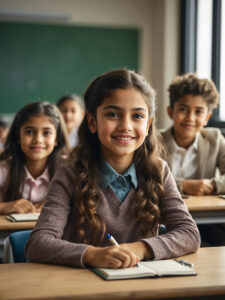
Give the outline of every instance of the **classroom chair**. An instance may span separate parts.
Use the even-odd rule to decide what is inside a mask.
[[[32,230],[23,230],[25,231],[20,231],[12,233],[6,240],[4,250],[4,255],[3,262],[8,263],[16,263],[27,262],[24,250],[25,245],[29,237]]]
[[[160,224],[159,227],[159,235],[165,234],[166,232],[166,226],[164,224]]]

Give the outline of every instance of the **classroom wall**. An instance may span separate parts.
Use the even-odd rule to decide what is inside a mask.
[[[166,113],[166,107],[168,103],[168,96],[166,90],[171,80],[178,72],[178,67],[179,58],[178,54],[179,46],[179,0],[86,0],[53,0],[49,1],[45,0],[0,0],[0,19],[15,20],[50,23],[54,23],[58,24],[62,23],[93,26],[101,26],[105,27],[110,26],[132,28],[136,27],[141,30],[141,34],[139,54],[140,70],[151,83],[157,91],[158,104],[157,121],[158,127],[163,128],[167,127],[170,123]],[[46,18],[42,17],[47,13],[51,14],[58,13],[66,17],[63,21],[62,19]],[[11,14],[6,16],[9,11]]]

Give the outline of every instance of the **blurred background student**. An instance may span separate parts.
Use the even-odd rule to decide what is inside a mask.
[[[65,154],[67,154],[69,148],[68,146],[66,128],[60,112],[56,106],[47,102],[34,102],[23,107],[16,115],[13,121],[7,136],[3,150],[0,155],[0,215],[6,215],[12,213],[18,213],[39,212],[42,208],[47,191],[49,182],[53,175],[57,166]],[[5,236],[0,234],[0,261],[3,254],[3,247]]]
[[[4,115],[0,115],[0,152],[3,149],[4,145],[9,129],[10,125],[10,121],[8,117]]]
[[[84,117],[85,112],[83,99],[79,96],[75,94],[70,94],[72,95],[65,95],[63,96],[58,100],[57,105],[61,112],[65,122],[67,128],[69,141],[70,146],[73,147],[77,145],[78,139],[77,131]]]
[[[189,73],[181,76],[176,76],[173,80],[168,89],[170,98],[170,104],[167,110],[169,116],[173,123],[171,127],[161,132],[167,151],[167,160],[170,168],[176,180],[177,186],[181,193],[192,195],[207,195],[225,193],[225,139],[219,129],[206,127],[214,109],[218,106],[219,98],[219,93],[213,81],[205,78],[199,78],[195,73]]]
[[[200,78],[194,73],[188,73],[183,75],[175,77],[168,88],[170,99],[170,104],[167,109],[168,114],[173,123],[171,127],[161,132],[167,152],[167,161],[172,172],[176,180],[177,186],[181,193],[198,196],[217,194],[225,193],[225,139],[221,132],[218,128],[210,127],[205,127],[212,115],[213,110],[218,106],[219,98],[219,93],[213,81],[206,78]],[[223,224],[211,224],[209,225],[198,225],[201,234],[202,246],[208,245],[219,246],[225,245],[225,228]]]
[[[6,215],[12,213],[25,213],[39,211],[41,210],[48,187],[49,181],[53,176],[57,166],[67,152],[68,146],[66,130],[64,122],[60,112],[56,106],[47,102],[35,102],[25,106],[17,113],[8,133],[3,152],[0,155],[0,214]]]

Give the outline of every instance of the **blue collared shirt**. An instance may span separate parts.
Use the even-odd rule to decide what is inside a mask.
[[[102,158],[101,162],[101,166],[100,171],[101,169],[100,185],[102,189],[106,188],[107,186],[111,187],[113,191],[121,201],[123,201],[130,190],[132,186],[137,189],[137,183],[138,185],[136,174],[136,170],[134,164],[131,164],[127,171],[122,174],[120,174],[113,169],[109,163]]]

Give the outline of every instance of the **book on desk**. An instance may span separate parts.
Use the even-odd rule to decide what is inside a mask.
[[[161,260],[157,261],[144,261],[139,263],[137,267],[127,268],[114,269],[102,268],[91,268],[94,272],[106,280],[132,279],[137,278],[155,277],[170,276],[178,276],[197,275],[192,266],[186,265],[189,263],[185,261],[182,261],[186,263],[184,265],[181,260]]]
[[[35,213],[18,214],[18,213],[8,215],[6,218],[12,222],[24,222],[33,221],[37,221],[40,214],[39,212],[37,212]]]

